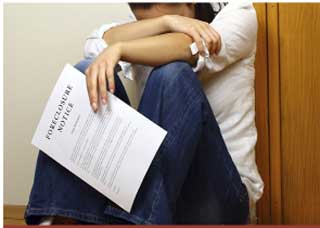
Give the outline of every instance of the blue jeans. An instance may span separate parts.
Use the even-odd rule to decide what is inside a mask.
[[[125,223],[142,224],[243,224],[247,222],[248,212],[248,193],[245,186],[241,181],[240,176],[228,152],[213,113],[195,73],[187,63],[177,61],[155,68],[149,76],[139,105],[138,111],[168,131],[167,135],[160,147],[145,177],[136,197],[131,213],[127,213],[94,189],[53,160],[41,151],[39,152],[33,185],[25,214],[26,224],[36,224],[41,216],[48,215],[58,215],[74,218],[84,223],[103,224],[121,224]],[[115,74],[116,88],[115,95],[129,104],[129,100],[120,79]],[[84,72],[91,60],[83,60],[74,67]]]

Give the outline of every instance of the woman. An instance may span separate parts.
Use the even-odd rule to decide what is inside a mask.
[[[128,78],[134,78],[138,83],[141,95],[138,111],[169,132],[157,153],[140,188],[130,214],[124,211],[41,152],[38,158],[35,179],[25,216],[27,224],[37,224],[44,218],[50,218],[53,224],[66,222],[104,224],[123,224],[127,223],[140,224],[208,224],[247,223],[249,200],[254,203],[262,196],[263,184],[255,164],[254,148],[256,140],[256,131],[254,123],[254,102],[253,83],[257,25],[255,11],[251,4],[244,2],[231,2],[215,16],[213,11],[215,4],[210,5],[205,3],[189,4],[130,4],[136,22],[118,24],[104,25],[89,37],[85,46],[85,59],[75,66],[86,74],[89,98],[93,110],[97,111],[100,105],[107,105],[107,89],[129,104],[129,100],[118,76],[113,71],[119,63],[123,75]],[[189,48],[194,41],[199,51]]]

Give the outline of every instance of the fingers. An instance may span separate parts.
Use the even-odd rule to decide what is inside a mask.
[[[210,36],[210,44],[208,44],[208,47],[210,55],[213,55],[211,54],[215,53],[217,46],[216,37],[212,30],[213,30],[211,26],[209,24],[205,24],[203,29],[205,33],[206,33],[209,38]]]
[[[211,55],[216,54],[218,54],[221,48],[221,41],[220,36],[210,24],[206,22],[196,19],[194,19],[186,18],[182,16],[179,16],[175,19],[179,21],[177,22],[176,21],[177,27],[179,29],[175,29],[175,31],[179,32],[183,32],[191,36],[197,47],[200,55],[204,56],[207,54]],[[206,46],[208,49],[209,53],[205,53],[206,51]],[[177,23],[179,22],[180,19],[180,23]]]
[[[207,27],[202,27],[201,34],[201,38],[202,36],[205,42],[209,52],[208,54],[212,54],[212,50],[215,50],[216,46],[215,37],[212,35]]]
[[[215,46],[214,51],[213,49],[211,53],[213,53],[218,54],[221,48],[221,38],[218,32],[215,30],[210,26],[210,32],[214,38],[215,42]]]
[[[98,88],[97,87],[97,83],[98,71],[97,66],[93,65],[93,66],[86,70],[86,75],[87,75],[86,79],[87,83],[87,87],[90,103],[93,110],[95,113],[98,109],[98,96],[97,92]]]
[[[220,36],[212,27],[212,26],[206,23],[205,22],[202,28],[203,29],[203,33],[207,33],[205,34],[210,37],[210,41],[209,42],[211,42],[210,45],[208,43],[208,48],[209,48],[211,56],[213,54],[218,54],[220,50],[221,46],[221,41]],[[205,41],[207,42],[209,41]]]
[[[221,48],[221,39],[219,34],[214,29],[211,25],[205,22],[201,25],[201,27],[200,32],[199,32],[205,41],[207,46],[211,56],[213,54],[218,54]]]
[[[99,96],[100,96],[103,104],[107,104],[108,95],[107,94],[107,85],[108,83],[109,92],[114,93],[115,89],[114,74],[114,67],[112,64],[104,63],[92,63],[85,72],[86,76],[87,88],[91,107],[95,113],[98,110],[99,106]]]
[[[204,46],[203,42],[204,40],[206,46],[208,49],[210,55],[214,54],[218,54],[221,48],[221,42],[220,35],[213,29],[211,25],[205,22],[202,22],[190,28],[189,34],[193,39],[197,46],[200,54],[205,57],[205,46]]]
[[[193,27],[190,30],[190,34],[189,34],[193,39],[196,44],[200,54],[203,55],[205,54],[205,48],[203,44],[202,39],[198,31]]]
[[[221,49],[221,38],[220,34],[213,29],[213,31],[215,34],[217,41],[217,48],[215,53],[218,54]]]
[[[113,64],[108,64],[107,67],[107,76],[108,84],[108,88],[111,93],[114,93],[115,91],[114,73],[114,69]]]
[[[103,104],[107,104],[107,93],[106,76],[106,71],[105,64],[101,64],[99,68],[99,75],[98,79],[99,85],[99,91],[101,99]]]

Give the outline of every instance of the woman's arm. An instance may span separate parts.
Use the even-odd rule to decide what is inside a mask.
[[[191,65],[194,65],[196,62],[196,56],[193,56],[189,47],[192,42],[192,38],[185,34],[181,33],[167,33],[165,34],[159,35],[126,42],[121,42],[118,44],[121,51],[121,55],[120,60],[138,64],[153,66],[158,66],[170,62],[177,60],[182,60],[187,62]]]
[[[217,54],[220,48],[220,37],[213,27],[206,22],[196,19],[175,15],[165,15],[159,17],[148,19],[141,20],[116,26],[104,32],[103,38],[107,45],[111,45],[120,42],[134,40],[158,35],[166,33],[173,33],[175,32],[184,33],[192,37],[194,42],[196,43],[200,53],[204,54],[204,47],[202,42],[202,38],[204,40],[211,53],[215,53]]]
[[[103,104],[107,104],[107,95],[106,84],[107,82],[109,91],[113,93],[115,89],[114,80],[114,66],[121,60],[139,64],[156,66],[177,60],[183,60],[193,65],[196,61],[197,57],[192,55],[189,45],[193,42],[191,37],[182,33],[167,33],[165,34],[129,41],[120,42],[110,46],[103,51],[88,68],[86,71],[87,79],[87,86],[91,105],[94,111],[97,111],[98,107],[98,96],[100,96]]]
[[[141,20],[140,21],[132,22],[116,26],[108,30],[104,33],[103,38],[108,45],[111,45],[120,42],[139,39],[152,36],[158,35],[164,33],[169,32],[169,29],[167,25],[167,21],[165,16],[162,16],[154,18]]]

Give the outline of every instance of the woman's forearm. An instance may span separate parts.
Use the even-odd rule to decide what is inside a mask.
[[[168,29],[166,16],[160,16],[162,17],[157,17],[155,18],[142,20],[113,27],[105,32],[103,36],[103,38],[106,42],[109,45],[116,44],[114,43],[121,42],[139,39],[141,38],[153,36],[168,32],[169,32]]]
[[[121,51],[121,60],[125,61],[144,65],[157,66],[170,62],[178,60],[182,60],[194,65],[196,61],[196,56],[193,56],[189,47],[189,45],[193,42],[191,37],[185,34],[181,33],[167,33],[159,35],[156,36],[148,37],[136,40],[121,42],[119,44]]]

